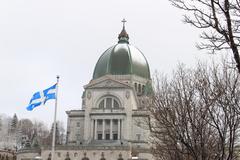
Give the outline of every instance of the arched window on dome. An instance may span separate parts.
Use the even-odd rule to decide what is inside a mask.
[[[103,98],[100,100],[100,103],[98,103],[98,108],[103,109],[116,109],[120,108],[120,103],[118,99],[112,96],[108,96]]]
[[[142,85],[142,94],[146,93],[145,92],[145,85]]]
[[[137,83],[134,83],[135,90],[137,93]]]
[[[141,84],[138,84],[138,93],[141,93]]]

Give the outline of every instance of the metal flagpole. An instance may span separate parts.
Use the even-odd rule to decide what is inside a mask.
[[[51,160],[54,160],[55,150],[55,142],[56,128],[56,121],[57,107],[57,102],[58,94],[58,90],[59,76],[55,77],[57,78],[56,90],[55,105],[54,120],[53,134],[52,141],[52,149],[51,156]]]

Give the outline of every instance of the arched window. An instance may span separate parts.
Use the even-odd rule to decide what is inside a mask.
[[[113,108],[119,108],[120,107],[119,104],[115,98],[113,101]]]
[[[145,85],[142,85],[142,92],[144,95],[145,91]]]
[[[141,84],[138,84],[138,93],[141,93]]]
[[[135,90],[137,93],[137,83],[134,83]]]
[[[110,98],[106,98],[105,102],[106,100],[106,108],[109,109],[113,108],[112,105],[112,100],[114,99]]]
[[[116,109],[120,108],[120,104],[118,99],[114,97],[110,96],[109,97],[105,97],[102,99],[101,100],[99,104],[98,103],[98,108],[102,109],[106,108],[104,109]]]
[[[99,108],[104,108],[104,102],[106,101],[102,100],[99,105]]]

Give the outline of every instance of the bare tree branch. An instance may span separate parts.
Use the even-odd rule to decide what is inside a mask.
[[[240,59],[239,54],[240,38],[240,4],[239,0],[181,0],[169,0],[172,4],[174,6],[186,12],[184,16],[184,22],[191,25],[195,27],[203,30],[203,31],[200,37],[204,40],[204,42],[200,42],[197,46],[198,49],[203,49],[208,50],[213,54],[220,50],[226,49],[231,51],[235,61],[236,67],[240,74]]]
[[[156,78],[155,93],[149,104],[151,115],[148,120],[150,129],[152,136],[153,150],[155,155],[161,159],[171,160],[175,159],[216,160],[225,160],[227,159],[232,160],[236,158],[236,146],[239,139],[239,133],[238,129],[240,124],[239,106],[240,96],[240,82],[239,75],[235,70],[229,69],[225,61],[222,66],[215,66],[209,67],[199,63],[195,69],[187,69],[182,66],[180,66],[173,76],[172,80],[167,80],[167,78]]]

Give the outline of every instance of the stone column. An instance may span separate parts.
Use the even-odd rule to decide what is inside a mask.
[[[112,130],[112,119],[110,119],[110,139],[112,140],[113,139]]]
[[[91,119],[91,138],[93,141],[94,137],[94,119]]]
[[[102,122],[103,123],[102,128],[102,138],[104,141],[105,137],[105,119],[103,119]]]
[[[123,127],[124,122],[123,124],[124,119],[121,119],[120,123],[121,127],[120,125],[121,129],[120,135],[121,133],[120,138],[123,139],[124,139],[124,132],[123,134],[124,126]]]
[[[95,127],[94,134],[95,138],[93,139],[97,140],[97,119],[95,119],[95,124],[94,129]]]
[[[123,129],[122,123],[122,119],[120,119],[120,139],[123,139],[122,133]]]
[[[118,141],[120,138],[120,132],[121,134],[120,127],[120,119],[118,119]]]

